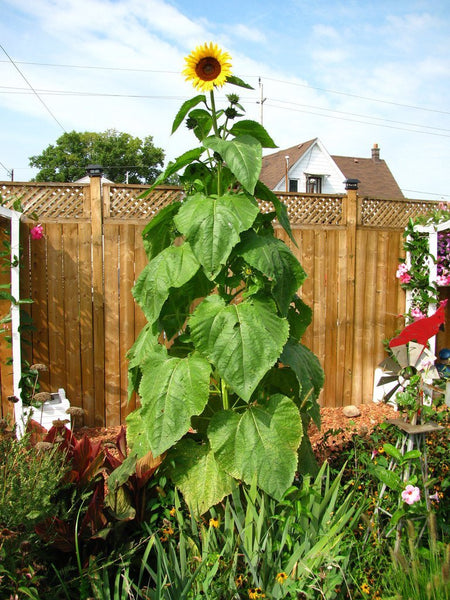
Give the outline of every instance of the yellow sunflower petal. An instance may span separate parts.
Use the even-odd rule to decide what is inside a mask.
[[[231,58],[229,54],[223,51],[215,44],[211,42],[197,47],[185,59],[186,66],[182,73],[185,77],[186,81],[191,81],[194,87],[202,91],[209,91],[216,87],[220,87],[224,85],[228,76],[231,75]]]

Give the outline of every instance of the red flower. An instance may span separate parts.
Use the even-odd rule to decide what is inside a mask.
[[[32,239],[37,240],[42,238],[44,234],[44,230],[42,224],[38,224],[32,228],[30,232]]]

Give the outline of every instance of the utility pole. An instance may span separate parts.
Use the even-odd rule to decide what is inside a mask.
[[[260,104],[260,124],[263,125],[263,105],[266,99],[266,98],[263,97],[263,85],[261,79],[259,76],[260,99],[259,102],[256,102]]]

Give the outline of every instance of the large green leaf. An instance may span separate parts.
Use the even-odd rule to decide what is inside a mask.
[[[287,339],[289,327],[286,319],[277,316],[274,303],[253,297],[235,305],[226,305],[223,299],[213,294],[201,302],[192,315],[189,323],[195,347],[213,363],[221,376],[233,390],[249,403],[252,394],[261,379],[277,360]]]
[[[282,240],[272,237],[259,235],[252,231],[248,231],[243,236],[243,240],[237,251],[251,266],[257,269],[274,281],[273,293],[282,314],[286,314],[296,292],[306,278],[306,274],[296,257],[292,253],[288,247]]]
[[[199,159],[204,151],[204,147],[199,147],[187,151],[169,163],[165,169],[156,179],[150,188],[143,193],[140,197],[145,197],[157,186],[186,166]]]
[[[238,77],[237,76],[229,75],[226,80],[226,82],[237,86],[240,87],[253,90],[254,88],[249,84],[248,84]]]
[[[298,409],[290,399],[281,395],[276,395],[271,398],[266,406],[258,405],[251,405],[241,415],[232,411],[221,411],[215,414],[208,429],[208,436],[217,460],[223,469],[235,478],[251,483],[252,479],[256,474],[258,486],[275,498],[280,499],[293,480],[297,466],[297,451],[303,435],[302,421]]]
[[[220,138],[212,136],[204,140],[204,146],[218,152],[229,168],[241,184],[250,194],[254,193],[255,188],[262,166],[262,146],[254,137],[247,135],[237,136],[234,140],[224,140]]]
[[[292,233],[288,214],[286,206],[275,194],[275,193],[262,182],[258,181],[255,187],[255,194],[258,199],[272,203],[274,207],[276,216],[280,224],[289,236],[289,237],[296,247],[297,243]]]
[[[176,234],[173,223],[173,219],[181,206],[181,202],[174,202],[161,209],[151,220],[144,229],[142,233],[143,243],[148,259],[151,260],[160,252],[167,247],[174,241]]]
[[[400,477],[397,473],[379,466],[377,466],[374,471],[377,478],[388,487],[394,491],[401,491],[402,487],[402,482]]]
[[[159,456],[178,441],[190,428],[192,416],[200,414],[203,410],[209,398],[210,368],[210,362],[195,353],[184,358],[172,357],[165,357],[160,354],[155,354],[150,356],[144,368],[139,390],[142,406],[140,410],[140,432],[135,423],[132,429],[132,437],[131,441],[133,445],[137,434],[141,438],[139,446],[141,451],[148,444],[147,450],[151,450],[153,456]]]
[[[171,246],[165,249],[146,265],[137,280],[133,290],[133,296],[142,309],[149,322],[154,323],[158,318],[162,307],[170,293],[170,288],[178,288],[182,286],[194,276],[198,270],[200,265],[195,257],[189,244],[185,243],[180,246]]]
[[[230,133],[235,136],[250,135],[257,139],[261,143],[262,147],[267,148],[277,148],[277,146],[269,135],[266,130],[262,125],[255,121],[251,120],[240,120],[235,123],[230,130]]]
[[[193,129],[195,136],[201,141],[209,135],[213,126],[213,121],[210,113],[203,109],[193,109],[189,114],[190,119],[196,123]]]
[[[192,279],[179,288],[172,289],[171,293],[162,307],[158,323],[166,335],[169,340],[178,333],[183,330],[184,324],[191,311],[191,306],[194,300],[206,297],[213,288],[215,283],[208,280],[202,269],[199,269]]]
[[[302,299],[297,296],[295,296],[291,306],[289,307],[288,318],[290,326],[290,336],[299,342],[307,328],[311,324],[312,318],[312,310],[308,305],[304,303]]]
[[[176,131],[190,110],[202,102],[206,104],[206,97],[202,94],[189,99],[183,103],[178,112],[174,120],[172,128],[172,135]]]
[[[138,390],[141,378],[141,365],[152,352],[165,351],[165,347],[158,345],[158,334],[156,326],[147,323],[142,329],[133,345],[127,353],[127,358],[129,362],[128,369],[128,397],[130,398],[133,392]]]
[[[172,451],[169,458],[173,466],[170,472],[171,478],[181,491],[186,502],[195,515],[200,515],[219,502],[226,496],[230,494],[233,488],[233,480],[218,464],[209,445],[200,445],[189,439],[183,439]]]
[[[258,213],[258,207],[242,194],[227,195],[219,197],[210,197],[198,193],[188,198],[175,218],[175,222],[178,229],[187,239],[197,259],[202,266],[208,278],[214,279],[225,263],[232,249],[240,241],[240,233],[250,228]]]
[[[318,396],[324,383],[324,375],[323,370],[317,357],[306,347],[291,338],[287,343],[284,348],[280,359],[283,364],[290,366],[296,375],[300,386],[300,396],[303,400],[309,393],[315,400]]]

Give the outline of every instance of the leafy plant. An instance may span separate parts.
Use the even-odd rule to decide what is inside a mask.
[[[391,550],[392,567],[386,581],[385,592],[387,600],[405,600],[412,598],[419,600],[450,600],[450,543],[445,544],[436,540],[435,516],[431,512],[428,519],[428,524],[430,547],[418,547],[416,530],[412,522],[408,521],[407,533],[408,532],[406,549]]]
[[[318,360],[300,341],[311,320],[311,311],[296,294],[307,275],[287,245],[276,237],[272,223],[275,217],[291,236],[286,207],[258,179],[262,161],[262,148],[276,146],[264,128],[254,121],[231,122],[244,111],[236,94],[227,95],[229,107],[217,110],[213,88],[218,80],[200,76],[202,89],[210,90],[209,101],[203,93],[185,102],[174,119],[173,133],[185,119],[200,144],[171,163],[160,177],[161,181],[184,168],[181,178],[186,190],[186,199],[163,208],[147,226],[142,236],[149,261],[132,290],[148,321],[129,353],[130,392],[137,391],[142,405],[127,418],[128,438],[135,458],[143,458],[150,450],[155,457],[167,452],[168,471],[195,513],[202,513],[232,492],[234,479],[251,482],[256,472],[258,486],[279,500],[293,480],[296,469],[307,470],[312,462],[312,452],[305,432],[311,416],[319,425],[320,415],[317,400],[323,381],[323,372]],[[214,72],[221,73],[223,56],[205,45],[190,56],[202,67],[209,65]],[[257,198],[272,202],[275,211],[266,215],[259,211]],[[226,79],[228,83],[249,87],[231,74]]]
[[[1,432],[0,437],[0,597],[16,597],[39,598],[39,590],[47,568],[41,558],[42,546],[34,534],[34,528],[37,523],[53,513],[55,497],[61,487],[65,471],[64,457],[54,449],[35,448],[29,445],[29,436],[25,435],[19,440],[12,434]]]
[[[336,598],[336,588],[344,584],[346,564],[350,555],[350,546],[346,541],[348,528],[354,527],[362,507],[354,505],[354,493],[342,486],[340,475],[332,481],[328,467],[324,464],[314,481],[307,475],[301,489],[293,486],[281,501],[277,501],[258,489],[255,482],[251,485],[235,486],[232,495],[202,518],[187,515],[176,496],[174,508],[164,516],[159,536],[147,528],[154,540],[152,549],[144,565],[153,583],[161,595],[149,596],[157,598],[204,598],[210,600],[266,597],[275,600],[282,598]]]
[[[133,474],[129,475],[129,465],[130,459],[127,446],[126,429],[122,426],[114,444],[114,453],[106,446],[105,451],[105,468],[109,475],[107,479],[108,492],[105,499],[105,504],[116,519],[121,520],[134,520],[138,523],[142,523],[148,516],[148,503],[150,488],[149,483],[163,461],[161,457],[154,459],[151,452],[135,462]],[[132,455],[130,460],[134,463]]]

